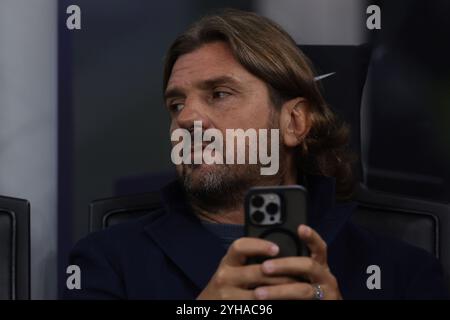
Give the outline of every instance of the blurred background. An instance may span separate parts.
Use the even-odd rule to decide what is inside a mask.
[[[112,0],[0,0],[0,195],[29,199],[31,203],[31,297],[35,299],[58,298],[58,288],[64,284],[67,253],[75,242],[88,233],[88,206],[91,200],[157,188],[149,182],[141,183],[142,189],[135,188],[128,181],[144,181],[146,176],[171,170],[168,119],[162,100],[162,61],[170,42],[191,23],[214,8],[230,7],[253,11],[273,19],[286,29],[300,45],[357,45],[368,42],[371,46],[371,58],[361,106],[360,123],[362,182],[374,189],[448,203],[450,198],[450,63],[447,59],[450,55],[450,3],[445,0],[429,2],[410,0],[388,1],[338,0],[249,0],[239,1],[173,0],[159,1],[137,0],[128,1]],[[67,30],[66,25],[66,7],[76,3],[81,9],[81,30]],[[376,3],[381,9],[381,30],[367,30],[366,25],[366,7]]]

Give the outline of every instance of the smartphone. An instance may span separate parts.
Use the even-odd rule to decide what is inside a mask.
[[[309,255],[308,248],[298,236],[297,229],[300,224],[307,224],[308,193],[304,187],[297,185],[289,186],[263,187],[255,187],[250,189],[246,195],[245,200],[245,233],[247,237],[256,237],[270,241],[278,245],[280,249],[279,253],[275,258],[293,256],[305,256]],[[265,260],[274,257],[253,257],[248,259],[247,264],[257,263],[261,263]]]

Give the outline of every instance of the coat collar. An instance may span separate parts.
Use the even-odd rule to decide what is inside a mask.
[[[185,199],[184,191],[179,182],[175,181],[162,188],[162,197],[165,214],[145,226],[145,230],[170,259],[183,270],[183,271],[194,283],[200,289],[205,287],[226,252],[218,238],[204,228],[197,216],[193,214]],[[335,179],[326,177],[310,175],[306,178],[304,183],[309,192],[309,218],[310,224],[323,237],[327,244],[331,243],[350,217],[354,207],[353,203],[335,204]]]
[[[197,216],[193,213],[185,200],[183,189],[176,180],[162,189],[162,195],[163,205],[166,213],[161,216],[153,222],[145,226],[145,230],[172,261],[183,270],[183,271],[194,283],[199,288],[204,288],[215,271],[222,258],[226,252],[218,238],[204,228]]]

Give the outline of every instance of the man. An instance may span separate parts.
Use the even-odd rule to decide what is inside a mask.
[[[201,121],[202,129],[216,129],[223,133],[228,129],[279,129],[279,170],[274,175],[260,175],[261,164],[178,164],[177,169],[180,179],[162,189],[163,207],[141,219],[96,233],[79,242],[72,252],[70,263],[81,267],[81,289],[68,291],[69,298],[172,299],[373,299],[446,298],[446,293],[438,262],[424,251],[393,240],[383,239],[358,228],[348,221],[355,204],[349,201],[352,188],[350,155],[346,149],[348,131],[339,123],[322,98],[309,63],[288,34],[270,20],[251,13],[229,10],[205,17],[177,38],[169,50],[165,61],[164,88],[165,102],[171,116],[171,133],[180,128],[194,133],[194,122]],[[298,226],[298,235],[308,246],[312,254],[308,257],[276,258],[279,248],[267,240],[243,237],[244,195],[251,186],[303,184],[310,193],[309,225]],[[377,265],[381,273],[381,285],[377,290],[367,286],[367,267]],[[272,258],[261,264],[246,265],[247,257],[266,256]]]

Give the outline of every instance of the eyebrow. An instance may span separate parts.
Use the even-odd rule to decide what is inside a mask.
[[[200,88],[205,89],[210,89],[210,88],[222,85],[228,84],[236,86],[240,86],[240,82],[234,78],[230,76],[220,76],[218,77],[202,81],[199,85]]]
[[[236,79],[230,76],[221,76],[205,80],[199,81],[195,86],[203,90],[211,89],[218,86],[227,84],[232,85],[236,87],[240,87],[240,82]],[[185,95],[184,90],[180,87],[174,87],[166,90],[164,97],[165,100],[176,97],[184,97]]]
[[[178,87],[173,87],[175,88],[168,89],[164,94],[164,99],[165,101],[171,98],[179,97],[183,97],[185,95],[182,89]]]

